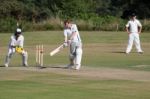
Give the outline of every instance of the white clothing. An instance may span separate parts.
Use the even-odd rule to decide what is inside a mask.
[[[16,39],[15,35],[12,35],[10,39],[9,47],[14,46],[19,46],[23,48],[24,40],[24,36],[22,35],[19,36],[17,40]]]
[[[16,41],[16,36],[14,35],[13,34],[10,38],[9,46],[7,47],[9,47],[8,50],[8,51],[5,62],[5,66],[7,66],[8,67],[10,60],[12,56],[16,51],[15,47],[18,46],[22,48],[23,48],[24,42],[24,36],[22,35],[19,36],[17,40]],[[23,50],[22,53],[20,53],[22,56],[22,62],[24,63],[21,63],[25,66],[27,66],[28,53],[27,52]]]
[[[70,38],[74,32],[76,32],[76,36],[75,34],[71,40],[70,45],[70,61],[73,61],[75,63],[73,65],[77,66],[74,68],[78,70],[78,68],[79,70],[81,66],[82,52],[82,43],[80,42],[82,42],[80,37],[79,32],[76,25],[74,23],[73,25],[72,23],[71,28],[67,29],[69,28],[65,29],[64,30],[64,35],[65,37]]]
[[[16,32],[20,32],[21,34],[21,29],[19,28],[17,28]]]
[[[132,33],[138,33],[138,27],[142,27],[141,22],[140,24],[139,20],[135,19],[134,21],[132,20],[128,21],[128,24],[127,22],[126,27],[130,28],[129,29],[129,32]]]
[[[76,51],[76,55],[75,59],[76,67],[75,69],[78,69],[76,70],[80,69],[81,65],[82,53],[82,48],[80,47],[81,48],[77,48]]]
[[[135,45],[137,52],[143,52],[141,48],[139,34],[137,33],[131,33],[130,35],[129,33],[129,38],[127,47],[126,52],[126,53],[130,53],[130,52],[132,49],[133,43],[135,43]]]
[[[64,32],[64,36],[66,37],[70,37],[75,31],[76,33],[76,34],[72,40],[70,41],[73,42],[81,42],[81,40],[78,29],[77,28],[76,24],[72,24],[71,28],[69,29],[65,29]]]
[[[132,49],[133,43],[135,43],[135,45],[137,52],[143,52],[141,48],[139,35],[138,31],[138,27],[142,27],[142,26],[139,20],[135,19],[134,21],[132,20],[128,21],[127,25],[126,23],[126,28],[128,28],[130,34],[129,35],[128,44],[126,49],[126,53],[130,53],[130,52]]]

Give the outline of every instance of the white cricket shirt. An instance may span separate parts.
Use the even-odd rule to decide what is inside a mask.
[[[10,39],[9,47],[10,46],[19,46],[23,48],[24,40],[24,36],[22,35],[19,36],[17,40],[16,41],[15,35],[12,35]]]
[[[138,27],[142,27],[142,26],[139,20],[136,19],[134,20],[127,21],[129,22],[126,24],[126,28],[127,26],[129,28],[129,32],[132,33],[138,33]]]
[[[76,32],[76,35],[73,37],[72,42],[81,42],[81,40],[79,32],[77,28],[76,24],[72,24],[71,28],[69,29],[65,29],[64,32],[64,36],[69,37],[75,32]]]

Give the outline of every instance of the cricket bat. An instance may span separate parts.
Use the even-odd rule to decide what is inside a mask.
[[[52,56],[59,52],[60,50],[64,48],[64,44],[61,45],[50,52],[50,56]]]

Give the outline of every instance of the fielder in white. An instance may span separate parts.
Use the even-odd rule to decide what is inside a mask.
[[[28,66],[27,60],[28,58],[28,53],[23,49],[24,41],[24,36],[21,34],[22,32],[20,28],[17,28],[14,34],[14,35],[11,36],[10,41],[8,47],[8,52],[6,56],[5,62],[4,66],[5,64],[5,67],[8,67],[10,60],[13,54],[16,52],[22,55],[22,65],[24,66]]]
[[[129,54],[132,49],[133,44],[134,42],[137,52],[142,54],[143,52],[141,48],[140,40],[139,36],[141,32],[142,28],[142,26],[139,20],[136,19],[136,16],[133,12],[130,17],[130,19],[126,25],[126,30],[129,36],[128,43],[126,50],[126,54]]]
[[[65,21],[64,22],[65,27],[64,32],[64,40],[65,44],[64,42],[65,45],[70,47],[70,58],[69,56],[70,60],[70,65],[69,63],[68,68],[73,67],[71,66],[75,66],[75,69],[78,70],[79,70],[81,66],[82,52],[82,44],[79,32],[77,28],[76,24],[72,24],[69,20],[67,20]]]

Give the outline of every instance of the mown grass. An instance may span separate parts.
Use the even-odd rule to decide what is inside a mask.
[[[62,75],[55,73],[42,72],[42,73],[34,71],[24,71],[10,70],[6,70],[2,72],[4,73],[0,73],[3,78],[3,79],[0,80],[0,90],[1,88],[0,94],[0,98],[3,99],[50,99],[71,99],[69,98],[76,99],[126,99],[149,99],[150,97],[149,93],[150,89],[150,85],[149,82],[135,81],[121,80],[117,80],[113,79],[107,80],[97,79],[87,78],[76,76]],[[16,78],[15,80],[15,75],[17,76]],[[5,75],[5,80],[3,80],[4,78]],[[9,77],[7,80],[7,76]],[[18,75],[15,74],[20,74]]]
[[[144,53],[143,55],[136,53],[135,46],[133,49],[131,54],[127,55],[124,54],[126,48],[127,42],[128,36],[127,38],[127,33],[123,32],[108,32],[100,31],[95,32],[89,31],[81,31],[81,35],[83,42],[83,58],[82,63],[84,66],[101,67],[125,68],[131,69],[150,70],[150,63],[149,58],[150,54],[149,51],[150,41],[149,36],[150,38],[150,33],[146,32],[144,32],[141,36],[141,42]],[[44,63],[46,66],[53,65],[64,65],[68,64],[68,48],[66,48],[56,55],[52,57],[49,56],[49,52],[61,44],[62,44],[63,40],[63,32],[61,31],[41,31],[37,32],[27,32],[23,33],[25,37],[25,49],[28,51],[29,55],[29,65],[31,66],[35,66],[35,46],[38,44],[43,44],[44,46]],[[1,42],[1,56],[0,60],[2,60],[1,63],[3,65],[6,53],[7,53],[7,45],[11,34],[6,33],[2,33],[0,34]],[[17,56],[12,58],[11,64],[17,66],[21,64],[21,60],[19,55],[15,55]],[[140,68],[136,66],[138,65],[142,65]]]
[[[71,99],[130,99],[150,99],[150,94],[149,96],[150,88],[150,82],[148,81],[125,80],[113,79],[102,79],[89,77],[77,76],[61,74],[53,72],[41,72],[37,71],[15,70],[9,68],[14,67],[21,67],[21,57],[17,54],[15,54],[11,61],[10,66],[7,68],[0,67],[0,99]],[[150,63],[149,59],[150,55],[149,49],[150,43],[150,33],[143,33],[141,36],[142,47],[144,51],[143,55],[136,53],[135,48],[133,49],[131,54],[127,55],[124,52],[126,47],[127,41],[127,34],[124,32],[91,32],[81,31],[81,36],[83,40],[83,59],[82,63],[84,67],[101,68],[102,67],[113,68],[126,69],[142,71],[150,71]],[[56,55],[52,57],[49,56],[49,52],[56,47],[60,45],[63,41],[63,36],[62,31],[41,31],[37,32],[24,32],[25,40],[25,48],[29,54],[29,66],[35,67],[35,46],[38,44],[44,44],[44,65],[47,67],[51,67],[59,65],[64,65],[68,64],[68,49],[66,48]],[[0,33],[0,61],[1,67],[4,63],[4,61],[7,51],[7,46],[11,34],[5,33]],[[79,72],[77,71],[70,71],[65,70],[64,72]],[[95,75],[94,73],[90,75]]]

